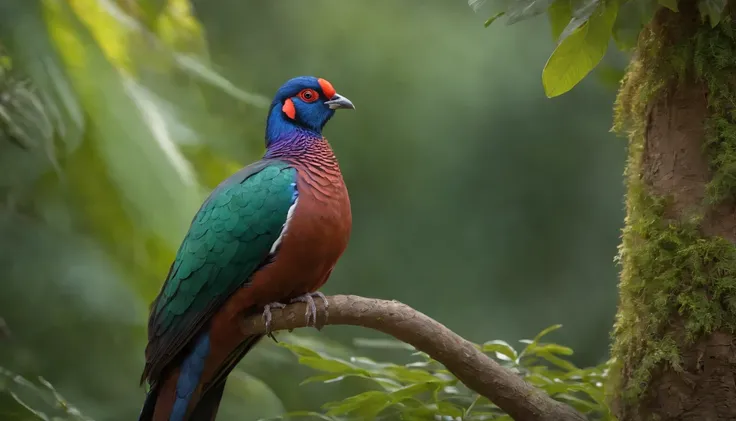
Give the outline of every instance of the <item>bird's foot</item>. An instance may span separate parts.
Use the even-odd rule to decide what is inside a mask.
[[[303,302],[307,304],[307,310],[305,314],[306,318],[306,327],[314,327],[319,330],[326,324],[329,314],[328,309],[329,305],[326,296],[320,292],[315,292],[313,293],[308,293],[297,297],[291,300],[290,303]],[[323,311],[324,315],[324,323],[320,325],[317,324],[317,308],[313,298],[316,297],[322,301],[324,307]]]
[[[272,302],[274,303],[267,304],[264,308],[262,315],[263,320],[266,328],[266,335],[268,336],[276,342],[278,342],[273,334],[271,330],[271,324],[272,318],[271,309],[282,309],[286,307],[286,305],[282,303],[276,302]]]

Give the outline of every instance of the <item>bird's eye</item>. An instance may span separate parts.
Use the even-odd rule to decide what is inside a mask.
[[[303,89],[299,94],[299,98],[303,101],[309,103],[313,102],[317,100],[319,95],[318,94],[315,90],[311,89]]]

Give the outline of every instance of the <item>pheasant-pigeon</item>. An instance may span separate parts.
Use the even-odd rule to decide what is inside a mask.
[[[324,284],[347,245],[352,221],[349,197],[335,155],[321,131],[337,109],[355,109],[350,100],[336,93],[331,83],[324,79],[304,76],[290,79],[278,90],[270,107],[266,125],[266,153],[262,159],[238,171],[215,188],[197,212],[172,264],[160,293],[152,304],[148,327],[148,343],[141,383],[147,380],[151,386],[138,421],[214,421],[228,375],[247,352],[261,339],[263,335],[245,336],[238,329],[238,318],[259,313],[269,322],[271,309],[296,301],[307,302],[309,324],[316,324],[317,312],[313,297],[325,298],[317,290]]]

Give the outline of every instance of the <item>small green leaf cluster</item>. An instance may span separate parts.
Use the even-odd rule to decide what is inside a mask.
[[[4,146],[11,143],[26,150],[38,145],[39,141],[43,141],[47,147],[53,142],[53,126],[42,100],[27,78],[23,78],[14,71],[11,60],[0,47],[0,141]]]
[[[76,407],[71,404],[44,378],[39,378],[37,383],[32,382],[23,377],[4,368],[0,367],[0,395],[7,394],[15,404],[13,408],[4,413],[2,419],[9,421],[29,421],[33,420],[54,421],[92,421],[80,412]]]
[[[400,349],[410,353],[411,362],[405,364],[383,363],[364,357],[339,358],[293,344],[281,343],[298,357],[299,363],[315,370],[320,373],[305,380],[301,384],[339,382],[349,378],[363,379],[369,390],[341,400],[323,404],[321,412],[307,411],[291,412],[273,419],[315,419],[335,421],[372,420],[462,420],[466,421],[495,420],[512,421],[510,417],[486,398],[467,388],[441,364],[426,354],[398,341],[358,339],[355,344],[360,347]],[[614,420],[604,401],[603,384],[608,371],[607,364],[585,369],[578,368],[566,358],[573,354],[573,349],[553,343],[542,342],[542,337],[562,326],[557,324],[544,330],[531,340],[521,340],[525,347],[519,352],[503,340],[492,340],[476,346],[499,363],[558,400],[573,406],[593,420]]]
[[[602,60],[612,39],[620,50],[629,51],[635,47],[639,35],[643,27],[648,24],[658,9],[663,8],[678,12],[678,0],[514,0],[503,10],[495,14],[485,22],[486,28],[498,19],[505,16],[509,25],[547,12],[552,30],[552,36],[557,44],[543,70],[542,81],[547,97],[554,97],[566,93],[584,79]],[[713,28],[722,21],[728,0],[698,0],[697,4],[702,21],[708,21]],[[470,5],[477,9],[479,0],[469,0]]]

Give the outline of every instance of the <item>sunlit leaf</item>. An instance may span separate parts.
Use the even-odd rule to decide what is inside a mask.
[[[107,164],[107,172],[125,198],[128,211],[141,217],[137,222],[160,234],[172,248],[176,248],[201,201],[201,193],[188,165],[182,162],[178,149],[169,138],[159,116],[149,113],[152,108],[146,108],[145,101],[135,96],[136,85],[133,81],[122,76],[106,58],[89,32],[79,20],[69,6],[58,0],[47,0],[47,18],[51,27],[53,39],[63,53],[64,60],[75,70],[72,76],[73,83],[86,109],[95,110],[95,124],[93,130],[99,152]],[[98,84],[105,86],[105,92],[97,89]],[[170,209],[162,213],[160,209]]]
[[[561,41],[549,59],[543,71],[543,83],[547,96],[552,97],[558,96],[570,90],[576,85],[598,64],[605,54],[613,25],[615,21],[618,9],[618,2],[609,2],[591,16],[590,20]]]
[[[494,352],[502,355],[508,358],[509,361],[514,361],[518,357],[517,353],[507,342],[500,340],[494,340],[486,342],[482,345],[482,351],[487,353],[490,352]]]

